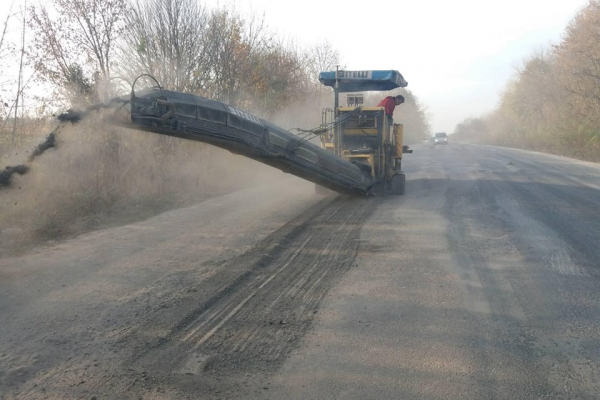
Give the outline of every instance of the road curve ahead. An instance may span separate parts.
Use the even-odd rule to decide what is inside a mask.
[[[600,399],[600,166],[570,159],[496,147],[452,144],[445,146],[418,146],[412,156],[406,157],[407,195],[384,199],[361,230],[357,267],[350,270],[325,298],[314,329],[256,398],[291,399]]]

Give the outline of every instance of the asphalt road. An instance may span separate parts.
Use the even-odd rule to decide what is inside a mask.
[[[406,157],[407,188],[405,196],[367,199],[315,195],[312,185],[292,179],[214,199],[135,224],[91,233],[62,243],[43,246],[18,257],[0,259],[0,399],[80,398],[85,399],[240,399],[597,399],[600,392],[600,166],[559,157],[492,147],[452,144],[445,146],[415,146],[415,153]]]
[[[322,305],[315,327],[300,347],[272,379],[260,398],[322,399],[600,399],[600,165],[553,156],[493,147],[453,144],[438,147],[422,146],[406,159],[407,195],[384,200],[361,230],[357,265],[332,289]]]

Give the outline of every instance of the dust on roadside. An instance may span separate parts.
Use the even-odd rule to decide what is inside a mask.
[[[18,254],[39,244],[68,238],[91,230],[135,222],[171,209],[182,207],[213,197],[265,182],[281,173],[255,162],[205,144],[102,125],[93,115],[75,125],[68,124],[47,134],[47,128],[40,129],[29,137],[21,147],[0,150],[0,165],[6,167],[0,174],[5,184],[0,190],[0,257]],[[39,143],[35,148],[31,143]]]

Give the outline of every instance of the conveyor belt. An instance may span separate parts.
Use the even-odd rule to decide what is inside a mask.
[[[133,129],[138,129],[171,136],[208,143],[253,159],[338,192],[365,195],[369,194],[373,183],[371,178],[363,173],[357,166],[285,130],[262,119],[219,102],[198,96],[156,88],[149,88],[131,96],[129,121],[114,119],[113,123]]]

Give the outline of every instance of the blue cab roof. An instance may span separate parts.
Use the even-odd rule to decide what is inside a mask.
[[[338,73],[339,92],[382,91],[386,91],[401,87],[405,87],[409,84],[397,70],[379,70],[357,71],[350,71],[340,70]],[[328,71],[319,73],[319,81],[326,86],[335,87],[335,71]]]

